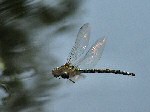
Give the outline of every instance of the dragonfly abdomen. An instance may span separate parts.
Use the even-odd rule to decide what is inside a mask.
[[[80,71],[79,69],[80,73],[110,73],[117,74],[128,75],[135,76],[135,74],[133,73],[128,72],[119,70],[103,69],[86,69],[84,70],[80,69]]]

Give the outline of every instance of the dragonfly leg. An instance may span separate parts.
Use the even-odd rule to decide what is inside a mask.
[[[71,79],[68,79],[72,82],[74,83],[76,82]]]

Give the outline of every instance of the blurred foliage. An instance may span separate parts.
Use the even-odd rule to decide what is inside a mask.
[[[54,81],[49,74],[48,76],[42,66],[40,56],[38,61],[35,59],[38,55],[39,49],[38,47],[30,48],[31,47],[29,43],[32,43],[29,36],[33,29],[41,28],[41,26],[47,26],[54,25],[59,23],[63,23],[63,19],[68,19],[69,17],[74,15],[78,12],[81,2],[77,0],[57,0],[57,4],[54,6],[50,4],[49,5],[42,0],[1,0],[0,3],[0,66],[1,64],[0,72],[3,72],[0,76],[0,86],[8,95],[3,98],[3,102],[0,106],[0,112],[16,112],[20,111],[31,112],[43,112],[44,110],[43,105],[48,102],[52,100],[53,93],[53,89],[59,86],[59,83]],[[49,64],[49,70],[53,68],[51,66],[57,63],[56,59],[52,55],[48,58],[50,59]],[[69,29],[71,25],[67,25],[57,29],[56,33],[63,32],[67,29]],[[29,74],[29,77],[27,78],[24,77],[25,74]],[[49,52],[51,52],[50,50],[49,48]]]

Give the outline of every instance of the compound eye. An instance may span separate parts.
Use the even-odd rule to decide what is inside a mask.
[[[61,74],[62,79],[63,78],[67,78],[68,80],[69,76],[67,73],[68,72],[65,72]]]

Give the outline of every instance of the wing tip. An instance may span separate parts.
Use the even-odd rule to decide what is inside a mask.
[[[106,43],[107,39],[107,37],[105,36],[102,37],[97,40],[97,42]]]
[[[85,23],[81,28],[82,29],[84,27],[89,27],[91,25],[89,23]]]

